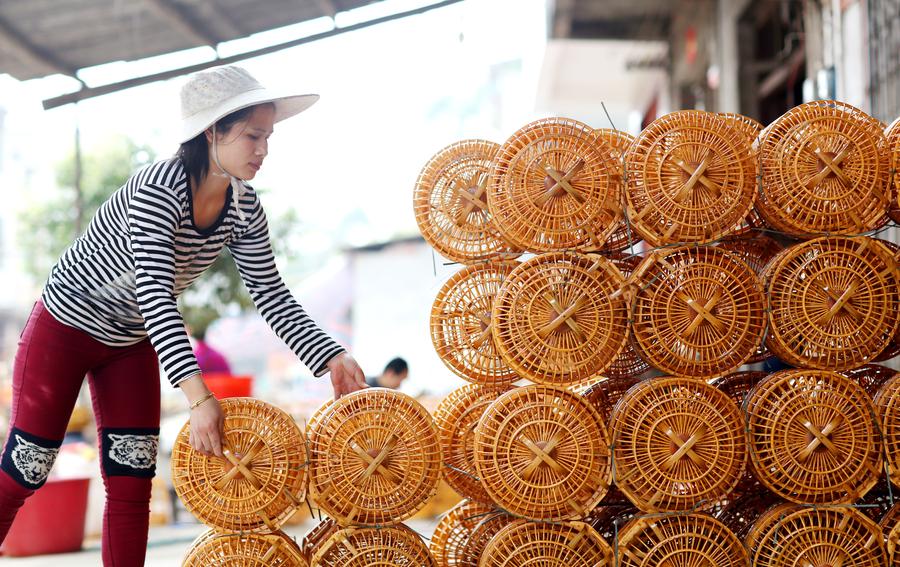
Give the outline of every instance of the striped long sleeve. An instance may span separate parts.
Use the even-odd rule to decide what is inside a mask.
[[[174,386],[199,371],[177,304],[177,297],[211,266],[226,245],[230,248],[243,280],[264,319],[316,376],[325,373],[327,360],[344,350],[316,325],[287,290],[275,266],[264,212],[253,188],[243,187],[236,206],[229,188],[224,209],[213,225],[200,229],[193,224],[191,190],[181,162],[178,158],[153,164],[135,174],[102,205],[82,236],[64,253],[52,270],[42,295],[43,302],[57,320],[83,331],[105,345],[128,346],[150,337],[168,379]]]

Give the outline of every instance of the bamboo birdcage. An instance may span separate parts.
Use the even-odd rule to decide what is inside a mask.
[[[601,503],[585,517],[584,522],[588,524],[603,538],[607,541],[616,542],[618,539],[618,532],[630,521],[641,513],[638,509],[629,503],[625,504],[604,505]]]
[[[803,508],[798,504],[781,501],[777,501],[760,514],[747,531],[744,541],[746,547],[751,556],[755,555],[760,545],[765,539],[766,535],[770,529],[792,513]]]
[[[538,383],[566,385],[585,381],[600,374],[609,367],[624,347],[628,334],[628,309],[624,297],[614,297],[624,282],[622,274],[611,262],[600,256],[563,253],[540,255],[522,263],[507,278],[494,302],[492,319],[494,335],[498,349],[505,360],[520,376]]]
[[[763,371],[741,371],[722,376],[710,381],[710,385],[714,386],[725,393],[735,402],[738,407],[742,407],[746,400],[747,395],[761,380],[767,376],[767,373]]]
[[[518,264],[514,262],[490,262],[468,267],[455,274],[440,288],[431,311],[430,325],[432,342],[438,355],[447,367],[457,375],[470,382],[487,385],[508,385],[517,380],[518,376],[499,353],[493,334],[492,308],[496,298],[509,275]]]
[[[268,533],[238,533],[234,534],[217,532],[212,528],[200,535],[192,544],[183,560],[182,567],[308,567],[308,562],[302,555],[296,543],[282,532]]]
[[[313,556],[312,565],[319,567],[370,567],[375,565],[409,567],[438,567],[426,545],[415,531],[402,524],[382,527],[354,527],[342,529],[336,532],[322,544]]]
[[[220,530],[239,532],[263,529],[275,530],[296,511],[297,507],[304,501],[308,479],[303,434],[290,415],[272,405],[250,398],[231,398],[220,401],[224,414],[223,457],[207,457],[194,450],[189,443],[190,422],[186,423],[176,438],[171,457],[172,481],[177,494],[187,509],[204,523]]]
[[[792,567],[801,565],[815,567],[826,567],[840,565],[858,567],[881,567],[888,565],[885,544],[880,528],[874,522],[852,507],[804,508],[791,512],[772,525],[760,539],[754,558],[754,565],[770,567]]]
[[[854,380],[873,398],[885,383],[895,375],[897,371],[885,366],[877,364],[868,364],[861,367],[840,372],[843,375]]]
[[[895,223],[900,223],[900,118],[896,118],[885,130],[891,170],[891,193],[892,197],[889,209],[889,216]]]
[[[488,504],[469,500],[463,500],[445,513],[435,528],[429,547],[431,554],[438,566],[443,567],[477,567],[477,557],[474,562],[468,559],[468,554],[466,550],[469,546],[472,533],[479,523],[494,510],[493,506]]]
[[[729,501],[714,514],[715,519],[719,520],[728,528],[742,541],[746,541],[748,534],[761,516],[774,505],[783,502],[773,494],[766,492],[751,492],[741,494]]]
[[[768,223],[779,230],[801,238],[825,233],[838,234],[858,234],[872,229],[882,222],[889,204],[889,160],[886,150],[886,140],[879,122],[858,109],[842,102],[823,100],[799,105],[788,111],[769,126],[761,138],[759,152],[761,182],[758,209]]]
[[[750,143],[741,130],[732,127],[729,121],[713,113],[689,110],[670,113],[658,118],[639,134],[625,154],[627,214],[632,227],[653,246],[684,242],[710,242],[732,233],[742,224],[752,208],[755,195],[755,165]]]
[[[595,129],[594,134],[601,142],[600,149],[607,152],[616,165],[616,172],[613,179],[619,187],[617,191],[621,198],[624,198],[624,164],[622,160],[623,154],[634,141],[634,137],[627,133],[613,129]],[[614,252],[625,250],[639,243],[641,239],[627,221],[623,214],[615,229],[607,238],[605,243],[601,246],[599,250]]]
[[[573,521],[561,523],[541,523],[522,520],[516,520],[500,530],[490,541],[483,553],[478,567],[525,567],[541,565],[570,566],[613,567],[615,559],[612,548],[589,524]]]
[[[591,128],[577,121],[565,118],[549,118],[532,122],[513,134],[500,148],[495,163],[487,201],[504,238],[517,247],[530,252],[545,252],[573,249],[599,249],[617,228],[622,215],[622,204],[618,186],[614,179],[618,167]]]
[[[875,485],[881,472],[882,459],[881,440],[875,420],[872,400],[858,383],[835,372],[816,370],[784,370],[772,374],[758,384],[748,397],[745,407],[752,465],[757,478],[771,490],[790,502],[817,504],[853,503]]]
[[[326,517],[313,527],[304,537],[300,545],[301,555],[310,563],[316,551],[335,533],[341,529],[340,525],[336,521],[331,518]]]
[[[795,245],[776,255],[765,271],[765,287],[769,303],[767,346],[781,359],[794,366],[840,371],[866,364],[885,349],[897,332],[899,299],[897,265],[884,245],[868,237],[824,237]]]
[[[651,566],[684,567],[707,565],[718,567],[749,567],[749,558],[741,542],[724,524],[705,514],[674,514],[670,515],[638,517],[629,522],[620,532],[618,541],[619,567],[647,567]]]
[[[495,158],[500,146],[494,142],[471,139],[454,143],[442,149],[429,160],[422,170],[416,182],[414,194],[414,213],[421,233],[427,242],[441,255],[451,260],[466,264],[490,257],[514,257],[518,255],[502,237],[491,214],[486,195]]]
[[[592,382],[579,389],[580,395],[584,396],[599,413],[603,419],[605,424],[609,425],[611,415],[616,404],[625,394],[629,389],[642,380],[636,376],[621,378],[602,378]]]
[[[310,433],[310,497],[324,512],[342,525],[381,525],[401,522],[419,510],[436,491],[441,469],[441,455],[437,432],[429,412],[412,398],[404,394],[384,388],[368,388],[345,396],[334,402],[319,419]]]
[[[631,389],[617,402],[611,418],[614,452],[616,485],[637,507],[646,512],[683,511],[710,508],[730,492],[742,477],[746,464],[747,454],[742,415],[737,406],[726,394],[698,379],[675,377],[657,377],[644,381]]]
[[[563,520],[580,518],[599,503],[609,489],[611,472],[609,441],[605,425],[599,413],[583,398],[562,388],[542,385],[518,387],[504,394],[490,405],[480,420],[475,433],[476,467],[482,483],[494,502],[511,513],[534,520]]]
[[[604,376],[611,379],[618,378],[628,378],[640,376],[651,369],[650,364],[639,353],[635,347],[632,338],[628,339],[617,357],[603,372]],[[634,254],[618,253],[613,252],[604,254],[622,273],[627,279],[640,265],[643,260],[641,256]]]
[[[896,566],[898,561],[900,561],[900,502],[896,502],[890,510],[880,519],[879,524],[886,541],[888,557],[890,561],[890,566]]]
[[[676,248],[651,254],[633,276],[638,287],[635,293],[632,311],[632,333],[640,352],[654,366],[673,375],[712,377],[735,371],[757,352],[763,337],[765,318],[765,300],[761,285],[752,269],[738,257],[716,247],[698,246]]]
[[[900,325],[898,325],[897,330],[890,344],[877,356],[873,360],[876,362],[882,362],[900,355]],[[883,245],[891,252],[895,265],[900,266],[900,245],[889,240],[883,239],[874,239],[878,242]]]
[[[494,536],[502,529],[517,519],[515,517],[501,511],[497,511],[487,515],[481,519],[472,531],[466,544],[460,551],[459,556],[460,565],[477,566],[486,548]]]
[[[735,255],[748,264],[757,276],[761,276],[766,265],[776,254],[783,250],[784,246],[774,239],[764,234],[758,233],[753,233],[749,235],[738,237],[727,237],[716,245]]]
[[[443,461],[442,472],[447,484],[462,496],[482,502],[490,502],[491,498],[483,486],[477,474],[475,462],[475,428],[487,407],[509,389],[469,384],[453,391],[441,401],[434,413],[434,421],[438,431]]]
[[[900,372],[891,377],[879,390],[875,396],[874,403],[879,425],[881,429],[887,464],[888,479],[896,486],[900,488]]]

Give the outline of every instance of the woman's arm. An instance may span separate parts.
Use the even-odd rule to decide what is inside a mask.
[[[244,282],[260,313],[272,329],[296,354],[316,377],[330,372],[336,398],[340,396],[365,387],[364,375],[355,360],[337,343],[316,325],[286,287],[276,267],[270,241],[266,216],[255,193],[250,193],[254,196],[253,209],[249,217],[249,226],[243,234],[228,245]]]

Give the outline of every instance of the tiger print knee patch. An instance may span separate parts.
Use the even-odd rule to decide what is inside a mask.
[[[61,445],[61,440],[57,441],[47,439],[30,434],[14,427],[10,431],[0,466],[3,470],[17,482],[26,488],[33,489],[40,488],[45,483],[57,456]]]
[[[107,476],[129,476],[151,478],[155,475],[155,468],[158,449],[159,428],[104,428],[102,434],[102,466]]]

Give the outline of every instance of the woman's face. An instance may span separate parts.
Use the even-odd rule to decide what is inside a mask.
[[[217,146],[219,163],[226,172],[238,178],[245,180],[253,179],[261,167],[268,152],[268,138],[273,132],[275,113],[274,105],[262,105],[255,108],[247,120],[234,124],[228,132],[224,133],[217,132],[218,142]],[[215,161],[210,147],[210,167],[215,169]]]

